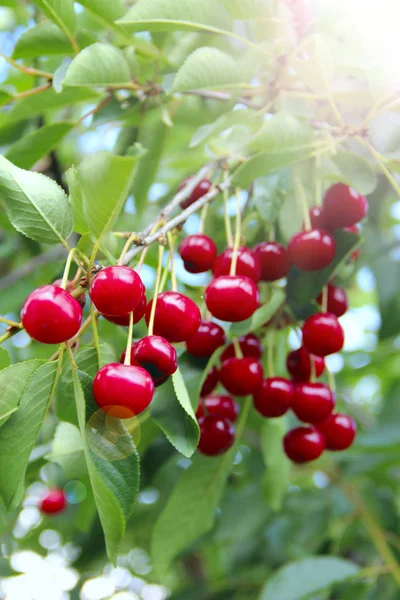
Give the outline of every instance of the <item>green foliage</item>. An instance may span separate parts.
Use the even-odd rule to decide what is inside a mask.
[[[130,84],[130,79],[129,66],[122,52],[117,48],[111,45],[100,43],[96,43],[81,51],[77,57],[73,60],[68,69],[63,85],[73,87],[89,87],[112,86],[123,87],[124,84]]]

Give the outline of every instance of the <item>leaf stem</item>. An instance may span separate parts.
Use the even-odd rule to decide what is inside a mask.
[[[48,82],[40,86],[15,94],[10,101],[13,101],[39,94],[47,90],[52,87],[52,82]]]
[[[231,276],[236,275],[238,252],[240,244],[241,236],[241,218],[240,195],[240,191],[237,187],[236,192],[236,198],[237,202],[236,211],[236,217],[235,236],[231,262],[230,273]]]
[[[128,334],[124,364],[130,366],[131,364],[131,352],[132,348],[133,328],[133,313],[132,311],[129,315],[129,325]]]
[[[101,365],[100,346],[100,342],[98,333],[96,315],[94,306],[92,302],[90,304],[90,321],[92,325],[93,333],[93,342],[96,349],[96,351],[98,359],[98,366],[100,369]]]
[[[243,358],[243,353],[237,337],[233,338],[232,343],[234,347],[235,355],[236,358],[241,359]]]
[[[24,73],[28,75],[40,77],[44,77],[47,79],[53,79],[53,74],[48,72],[42,71],[31,67],[27,67],[21,64],[9,57],[0,52],[0,57],[2,58],[12,66]]]
[[[297,177],[295,180],[295,185],[299,201],[303,219],[305,231],[310,231],[312,227],[311,226],[311,222],[310,218],[309,209],[303,186],[300,180]]]
[[[381,156],[366,139],[360,137],[356,137],[368,150],[377,163],[379,167],[386,177],[399,197],[400,197],[400,188],[395,179],[386,166],[383,161]]]
[[[158,263],[155,283],[154,288],[154,292],[149,322],[148,331],[149,336],[153,335],[155,314],[159,287],[161,278],[162,262],[164,251],[164,247],[160,244],[158,248]]]

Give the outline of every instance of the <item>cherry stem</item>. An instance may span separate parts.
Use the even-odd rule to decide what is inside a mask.
[[[304,226],[306,232],[312,230],[310,217],[309,213],[309,209],[303,186],[301,182],[296,178],[295,182],[296,192],[296,197],[298,197],[303,218]]]
[[[171,275],[171,283],[172,291],[177,291],[177,283],[175,267],[175,257],[174,240],[171,232],[167,232],[167,237],[169,248],[170,269]]]
[[[227,187],[223,191],[224,213],[224,219],[225,229],[228,248],[233,246],[233,239],[232,232],[231,223],[228,211],[228,199],[229,191]],[[226,182],[228,178],[227,172],[225,170],[224,175],[224,182]]]
[[[272,330],[269,334],[267,341],[267,368],[268,376],[270,377],[274,377],[274,346],[275,338],[274,333]]]
[[[75,361],[75,358],[70,345],[67,343],[64,344],[64,345],[67,350],[67,351],[72,368],[75,370],[78,368]],[[60,354],[61,356],[61,351]]]
[[[322,163],[322,157],[318,155],[315,158],[315,205],[317,206],[321,206],[322,204],[322,181],[320,176],[319,175],[319,171],[321,167]]]
[[[155,314],[158,294],[159,289],[160,285],[162,266],[162,262],[164,251],[164,247],[160,244],[158,248],[158,262],[156,278],[154,288],[154,292],[148,329],[148,334],[149,336],[153,335]]]
[[[230,271],[230,276],[236,275],[237,262],[238,254],[238,250],[240,245],[241,235],[241,221],[240,198],[240,190],[236,189],[237,208],[236,213],[236,224],[235,237],[233,249],[232,256]]]
[[[133,313],[132,311],[129,315],[129,323],[128,334],[124,364],[130,366],[131,364],[131,351],[132,347],[133,329],[133,323],[134,319],[133,317]]]
[[[100,343],[97,326],[97,322],[95,310],[93,303],[90,303],[90,317],[92,326],[93,334],[93,343],[96,349],[98,361],[98,365],[100,369],[101,366],[100,345]]]
[[[170,272],[169,268],[170,262],[170,255],[168,254],[167,260],[164,269],[159,287],[159,293],[161,293],[164,289]]]
[[[271,225],[268,233],[268,237],[270,242],[274,242],[275,240],[275,229],[274,225]]]
[[[323,313],[327,313],[328,307],[328,287],[326,284],[323,288],[322,293],[322,301],[321,308]]]
[[[235,355],[235,357],[239,359],[243,359],[243,353],[239,342],[237,338],[233,338],[232,342],[234,347]]]
[[[117,263],[119,265],[123,265],[125,256],[129,249],[131,245],[135,242],[139,242],[140,240],[139,236],[135,233],[131,233],[131,234],[127,240],[123,248],[120,256]]]
[[[3,323],[9,326],[14,328],[23,329],[22,323],[19,323],[0,316],[0,323]]]
[[[202,209],[201,211],[200,224],[199,229],[199,233],[202,234],[204,233],[205,223],[208,211],[209,204],[205,204]]]
[[[74,249],[71,249],[68,255],[64,270],[62,281],[60,287],[65,290],[68,282],[68,279],[69,273],[74,255],[76,251],[76,248],[72,248]]]
[[[309,354],[310,362],[310,382],[314,382],[316,379],[316,365],[314,356],[311,354]]]
[[[143,265],[149,249],[149,246],[146,246],[142,251],[140,259],[136,266],[136,270],[139,274]],[[157,229],[161,226],[162,222],[160,218],[154,225],[150,231],[149,235],[151,235],[155,233]]]

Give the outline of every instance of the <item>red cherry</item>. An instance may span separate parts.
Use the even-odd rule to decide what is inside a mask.
[[[182,209],[188,208],[192,204],[207,193],[211,189],[212,183],[207,179],[202,179],[197,185],[191,193],[189,197],[181,202],[180,205]],[[189,177],[182,181],[178,187],[179,191],[183,189],[189,182],[193,177]]]
[[[143,317],[145,313],[147,304],[146,294],[144,293],[137,308],[133,312],[133,323],[135,324],[139,322]],[[113,323],[123,326],[129,326],[130,316],[129,313],[126,315],[117,317],[117,316],[102,315],[105,319]]]
[[[54,488],[56,489],[49,490],[47,494],[43,497],[40,503],[40,509],[42,513],[50,515],[60,513],[64,511],[66,507],[68,502],[63,490],[59,488]]]
[[[345,450],[352,445],[356,435],[356,422],[348,415],[340,413],[332,414],[324,421],[317,425],[318,430],[322,433],[325,439],[327,449],[335,451]]]
[[[296,463],[303,463],[315,460],[322,454],[325,448],[325,443],[323,435],[319,431],[312,427],[298,427],[289,431],[285,436],[283,442],[284,450],[289,459]]]
[[[234,428],[229,420],[215,415],[210,414],[199,419],[200,433],[200,438],[198,446],[198,450],[202,453],[208,456],[214,456],[219,455],[227,451],[234,444]]]
[[[326,191],[323,204],[324,218],[326,225],[329,229],[333,229],[352,226],[360,221],[366,216],[368,209],[368,204],[367,199],[352,188],[343,183],[337,183],[332,186]]]
[[[153,381],[149,373],[141,367],[116,363],[111,363],[101,368],[97,373],[93,382],[93,394],[97,404],[101,408],[106,412],[121,419],[130,418],[141,413],[150,403],[153,397],[154,389]]]
[[[156,387],[165,382],[167,378],[175,372],[178,367],[176,350],[167,340],[159,336],[146,336],[131,346],[131,364],[136,364],[148,371],[150,374]],[[119,361],[124,364],[126,351],[124,351]]]
[[[232,423],[236,421],[239,413],[239,407],[236,401],[232,397],[221,394],[211,395],[205,398],[201,398],[196,412],[196,416],[199,420],[206,413],[228,419]]]
[[[344,332],[336,316],[330,313],[319,313],[309,317],[305,322],[302,329],[303,340],[303,344],[310,353],[322,357],[338,352],[342,349],[344,342]]]
[[[219,381],[219,371],[216,366],[213,366],[208,373],[204,382],[201,389],[200,395],[203,397],[207,396],[213,392],[217,385]]]
[[[335,401],[334,394],[328,386],[322,383],[317,383],[305,382],[296,384],[294,391],[294,397],[292,405],[292,409],[298,419],[307,423],[314,424],[320,423],[326,419],[331,413],[335,405]]]
[[[261,364],[255,359],[251,357],[246,357],[242,358],[230,358],[223,362],[220,370],[219,377],[221,382],[228,392],[234,395],[243,396],[256,393],[261,386],[263,378],[263,370]]]
[[[239,247],[237,253],[237,258],[236,275],[246,276],[256,282],[260,281],[261,273],[261,264],[256,252],[246,247]],[[226,248],[216,259],[213,265],[212,269],[214,277],[219,277],[225,275],[229,275],[230,271],[233,254],[233,248]]]
[[[247,356],[259,359],[261,358],[263,349],[260,341],[256,335],[252,333],[242,336],[238,337],[238,342],[243,356]],[[220,358],[222,363],[229,358],[236,357],[234,344],[232,343],[227,346]]]
[[[257,287],[253,280],[243,276],[221,276],[213,280],[206,289],[205,294],[205,301],[208,309],[214,317],[223,321],[236,322],[250,318],[259,306],[259,295]]]
[[[178,251],[183,261],[186,270],[191,273],[202,273],[207,271],[212,268],[217,255],[217,248],[214,242],[210,237],[200,234],[187,236],[180,244]]]
[[[322,208],[318,206],[314,206],[310,209],[309,213],[311,225],[312,230],[313,229],[325,229],[324,217]]]
[[[66,291],[72,295],[72,294],[77,288],[76,284],[71,281],[68,280],[66,286]],[[82,308],[84,308],[86,303],[86,298],[85,293],[81,293],[80,295],[76,297],[76,299],[79,303]],[[54,281],[53,284],[59,287],[62,285],[62,280],[61,278]]]
[[[338,317],[342,316],[348,309],[348,300],[346,292],[341,288],[335,286],[331,284],[328,284],[327,303],[327,312],[331,313]],[[321,292],[317,298],[317,302],[322,306],[323,293]]]
[[[335,242],[331,234],[324,230],[314,229],[309,231],[297,233],[289,242],[288,251],[290,262],[305,271],[312,271],[322,269],[331,263],[335,255]]]
[[[258,391],[254,396],[254,405],[258,412],[265,417],[271,418],[275,417],[279,417],[285,414],[290,407],[293,401],[294,387],[292,383],[286,379],[279,377],[271,377],[263,380],[261,388]]]
[[[111,316],[124,316],[135,310],[139,305],[145,290],[141,278],[133,269],[123,266],[111,266],[103,269],[95,276],[90,286],[89,294],[92,301],[100,313]]]
[[[34,290],[25,301],[21,311],[21,318],[23,327],[32,338],[39,342],[47,344],[55,344],[67,341],[77,334],[81,325],[82,319],[82,309],[78,301],[65,290],[55,285],[45,285]]]
[[[187,340],[186,345],[187,351],[195,357],[210,358],[217,348],[224,345],[226,340],[225,333],[221,326],[211,321],[206,320],[201,322],[200,326],[194,336]]]
[[[195,335],[201,323],[201,315],[198,307],[190,298],[180,293],[173,291],[167,291],[158,295],[155,313],[154,326],[154,334],[163,337],[171,343],[186,341]],[[153,299],[148,304],[146,309],[145,318],[147,325],[149,324]]]
[[[287,275],[290,268],[290,264],[287,251],[282,245],[276,242],[263,242],[255,246],[254,250],[261,264],[261,280],[267,282],[279,280]]]
[[[318,378],[324,372],[325,366],[324,358],[310,354],[305,347],[300,347],[299,349],[289,353],[286,360],[287,369],[294,382],[300,382],[309,381],[312,374]],[[313,369],[311,363],[311,359],[313,362]]]

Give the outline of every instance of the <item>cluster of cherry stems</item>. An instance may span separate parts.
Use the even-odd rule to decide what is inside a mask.
[[[220,355],[220,365],[211,367],[204,382],[196,415],[200,428],[199,451],[208,456],[219,455],[232,447],[235,437],[234,425],[240,408],[232,397],[252,396],[255,409],[265,418],[278,418],[291,409],[299,420],[307,424],[290,430],[284,437],[283,445],[286,455],[297,464],[317,459],[325,449],[337,451],[347,449],[355,439],[356,425],[350,416],[333,412],[335,401],[334,393],[326,384],[314,381],[325,371],[324,357],[342,350],[344,335],[338,319],[349,308],[345,291],[329,283],[323,301],[322,294],[316,299],[324,310],[307,318],[302,326],[302,346],[287,355],[287,369],[292,379],[270,376],[265,379],[261,364],[262,344],[255,334],[236,338]],[[156,387],[164,383],[177,369],[177,355],[172,343],[185,342],[188,353],[206,362],[218,348],[227,345],[224,329],[216,322],[202,319],[198,306],[188,297],[176,291],[164,291],[148,302],[140,275],[131,268],[117,265],[101,269],[92,279],[89,290],[90,299],[102,316],[116,324],[131,327],[144,317],[149,328],[148,335],[135,343],[122,354],[120,362],[103,366],[94,378],[93,395],[100,409],[118,418],[130,418],[143,412],[150,404]],[[327,266],[335,258],[335,241],[331,233],[340,227],[357,233],[356,224],[366,216],[367,199],[341,182],[330,187],[325,195],[322,207],[313,207],[309,214],[310,228],[295,235],[286,248],[274,241],[262,242],[252,249],[245,247],[228,248],[218,256],[214,240],[202,234],[188,236],[180,244],[179,253],[187,270],[192,273],[212,272],[213,278],[203,294],[207,309],[216,320],[227,322],[239,322],[250,318],[259,306],[258,281],[273,282],[285,277],[293,265],[305,271],[317,271]],[[77,298],[72,295],[70,281],[61,286],[56,283],[37,288],[25,301],[21,314],[22,324],[32,338],[42,343],[59,344],[76,336],[81,325],[83,295]],[[41,507],[46,514],[63,511],[67,502],[62,490],[54,489],[43,499]],[[209,190],[211,183],[203,179],[180,206],[185,209]],[[219,382],[229,394],[213,393]]]

